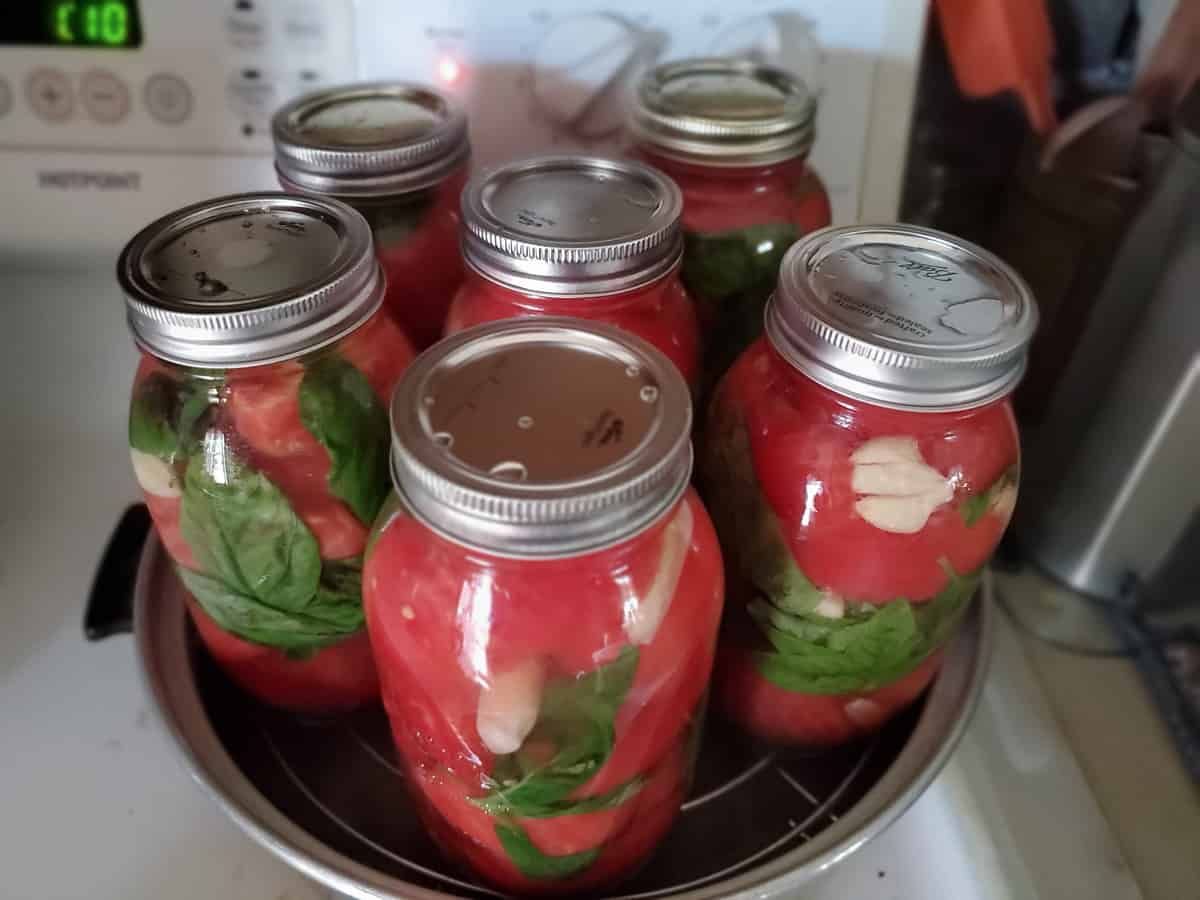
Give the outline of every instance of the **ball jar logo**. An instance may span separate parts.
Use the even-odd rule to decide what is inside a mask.
[[[850,250],[857,258],[868,265],[876,267],[892,266],[899,270],[912,273],[917,277],[944,283],[951,282],[958,273],[955,269],[947,266],[923,262],[911,256],[900,254],[894,255],[881,253],[862,247]]]

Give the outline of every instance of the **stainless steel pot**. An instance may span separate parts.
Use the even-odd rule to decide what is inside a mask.
[[[236,690],[208,659],[189,626],[181,587],[158,540],[147,532],[149,519],[137,507],[129,513],[110,546],[93,591],[85,627],[94,638],[122,629],[131,597],[133,628],[146,682],[160,720],[172,736],[189,771],[247,834],[296,868],[340,894],[363,900],[502,896],[446,862],[425,835],[408,803],[381,709],[333,720],[307,720],[259,706]],[[785,754],[751,743],[720,721],[709,722],[692,795],[677,825],[650,863],[620,890],[620,898],[777,898],[816,878],[887,828],[913,803],[940,770],[967,726],[986,675],[992,621],[991,580],[987,578],[958,635],[946,649],[942,671],[923,701],[867,743],[823,754]],[[132,558],[140,550],[135,577]]]

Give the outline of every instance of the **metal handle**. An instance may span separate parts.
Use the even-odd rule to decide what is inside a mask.
[[[111,635],[132,633],[133,624],[133,598],[140,555],[151,526],[151,518],[145,504],[135,504],[125,511],[108,544],[93,582],[85,610],[83,626],[85,635],[91,641],[103,639]]]

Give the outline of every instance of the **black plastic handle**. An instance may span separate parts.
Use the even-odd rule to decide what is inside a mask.
[[[86,606],[83,625],[86,638],[93,641],[117,634],[131,633],[133,628],[133,603],[138,566],[142,549],[151,526],[151,518],[145,504],[135,504],[125,511],[108,544],[93,582]]]

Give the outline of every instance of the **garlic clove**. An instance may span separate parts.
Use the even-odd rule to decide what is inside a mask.
[[[181,485],[173,467],[159,457],[131,448],[130,452],[135,478],[142,489],[149,494],[166,498],[179,498],[181,494]]]
[[[884,709],[878,702],[865,698],[858,698],[848,702],[844,707],[844,711],[848,719],[861,729],[874,729],[883,723],[887,716]]]
[[[1006,522],[1010,519],[1014,510],[1018,494],[1016,485],[1010,482],[995,492],[988,505],[988,512],[996,515]]]
[[[935,469],[923,463],[902,461],[884,464],[856,464],[852,474],[852,486],[856,493],[901,496],[927,493],[944,497],[943,503],[953,496],[953,490],[948,480]]]
[[[643,645],[651,642],[665,617],[676,592],[691,541],[694,528],[694,517],[689,503],[686,499],[680,506],[676,515],[664,529],[662,540],[662,554],[652,582],[644,596],[636,602],[627,605],[624,629],[631,642],[637,645]]]
[[[528,660],[505,673],[494,676],[490,684],[481,691],[476,718],[476,727],[481,740],[491,752],[501,755],[516,752],[537,722],[544,679],[544,668],[539,660]]]
[[[821,599],[812,612],[817,615],[832,619],[842,619],[845,615],[845,601],[841,596],[831,590],[824,590],[821,595]]]
[[[929,517],[940,503],[921,495],[911,496],[897,496],[874,495],[860,498],[855,505],[856,512],[870,524],[886,532],[898,534],[911,534],[919,532],[925,525]]]
[[[871,439],[863,443],[852,452],[850,458],[853,463],[861,464],[888,463],[902,461],[923,462],[916,439],[910,436],[885,436]]]

